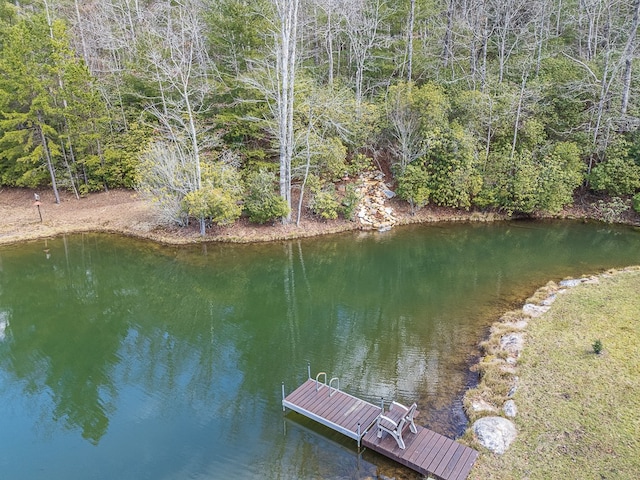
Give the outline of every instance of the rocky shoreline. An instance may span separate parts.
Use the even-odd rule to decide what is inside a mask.
[[[489,451],[500,455],[505,453],[518,434],[516,426],[513,420],[519,414],[514,397],[519,387],[518,361],[526,344],[526,334],[527,326],[548,311],[558,296],[566,293],[570,289],[582,284],[598,284],[603,276],[609,277],[617,273],[640,270],[640,267],[629,267],[625,269],[609,271],[601,274],[563,280],[558,283],[550,282],[528,299],[522,309],[508,312],[492,325],[487,339],[480,344],[483,354],[479,362],[471,368],[480,374],[481,378],[477,386],[467,391],[464,397],[464,407],[471,425],[465,437],[471,443],[475,442]]]

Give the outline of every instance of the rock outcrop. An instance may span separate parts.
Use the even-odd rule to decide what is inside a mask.
[[[395,195],[383,181],[384,177],[382,173],[378,172],[365,177],[361,177],[361,181],[358,190],[361,200],[357,210],[357,215],[362,228],[383,231],[388,230],[394,226],[397,221],[392,208],[385,205],[386,200],[391,198]]]
[[[501,455],[506,451],[517,435],[517,431],[514,424],[510,421],[502,417],[489,416],[481,418],[474,423],[472,428],[474,433],[480,444],[492,452]]]

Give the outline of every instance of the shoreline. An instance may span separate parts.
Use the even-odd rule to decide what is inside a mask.
[[[133,237],[168,245],[186,245],[204,243],[256,243],[280,241],[357,231],[368,230],[355,222],[341,220],[326,222],[312,218],[304,218],[300,225],[252,225],[245,221],[233,226],[209,228],[205,237],[201,237],[195,226],[184,229],[162,227],[154,218],[150,205],[131,191],[103,192],[79,199],[65,197],[61,204],[45,203],[41,204],[43,223],[39,222],[33,199],[33,191],[21,190],[13,191],[14,203],[6,201],[6,190],[0,190],[0,246],[32,241],[69,234],[90,233],[107,233]],[[513,379],[518,369],[517,360],[512,365],[505,360],[510,353],[499,353],[501,337],[513,333],[522,333],[526,338],[527,326],[519,329],[516,324],[525,317],[530,323],[535,317],[522,310],[528,305],[542,306],[545,301],[560,288],[553,281],[535,291],[518,310],[506,312],[490,324],[490,330],[479,344],[483,352],[472,367],[483,374],[475,388],[467,389],[463,396],[464,408],[468,419],[467,432],[459,440],[468,445],[477,447],[477,441],[471,432],[473,422],[484,415],[479,412],[469,413],[473,395],[484,397],[487,388],[495,388],[501,400],[495,403],[495,415],[505,417],[501,407],[509,397],[508,392],[514,386]],[[435,207],[427,207],[412,215],[406,210],[397,215],[397,226],[434,223],[467,222],[491,222],[512,221],[518,219],[494,212],[466,211]],[[585,209],[571,208],[556,216],[536,216],[530,218],[537,220],[555,219],[562,220],[602,221]],[[493,374],[486,375],[487,369],[496,369],[500,378],[506,373],[510,378],[508,385],[500,384],[493,387],[484,385],[486,378],[493,379]],[[593,278],[640,267],[629,267],[587,275],[582,278]],[[630,220],[622,223],[640,228],[640,215],[634,214]]]
[[[528,422],[534,421],[531,413],[525,409],[518,410],[516,402],[523,400],[516,393],[525,386],[529,392],[536,389],[526,384],[528,377],[523,382],[520,376],[521,365],[520,356],[528,348],[532,348],[529,344],[530,328],[535,322],[548,321],[545,315],[552,315],[555,308],[554,304],[558,295],[571,295],[575,287],[586,285],[598,288],[602,280],[640,272],[640,265],[630,265],[625,267],[607,270],[578,277],[568,277],[559,282],[551,281],[537,289],[518,309],[506,312],[493,322],[485,338],[479,345],[482,353],[472,368],[480,377],[476,386],[467,390],[463,397],[464,410],[468,421],[467,431],[459,440],[470,447],[478,449],[481,453],[468,478],[486,478],[487,469],[495,468],[494,461],[508,460],[511,440],[506,441],[506,436],[490,446],[484,445],[475,434],[475,422],[482,418],[499,417],[513,423],[517,432],[514,438],[527,435]],[[496,439],[504,433],[496,431]]]
[[[51,192],[26,189],[2,189],[0,193],[0,246],[76,233],[110,233],[139,238],[167,245],[184,245],[206,243],[258,243],[289,240],[358,231],[375,231],[357,222],[341,219],[326,221],[310,215],[302,217],[299,226],[294,223],[285,225],[277,222],[269,225],[250,224],[245,217],[228,226],[215,226],[208,228],[205,237],[200,235],[196,225],[182,228],[162,225],[149,203],[139,197],[136,191],[121,190],[93,193],[78,199],[68,193],[62,194],[61,204],[55,204]],[[495,211],[461,210],[445,207],[427,206],[413,213],[405,202],[396,200],[388,203],[393,209],[397,221],[395,226],[444,222],[483,222],[512,221],[520,218]],[[569,207],[557,215],[537,215],[521,218],[601,221],[591,204],[584,201],[582,205]],[[628,212],[620,223],[640,227],[640,214]],[[38,193],[42,199],[40,205],[34,204],[34,193]]]

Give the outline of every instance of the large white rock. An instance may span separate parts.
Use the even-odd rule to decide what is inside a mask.
[[[482,399],[476,399],[471,402],[471,409],[475,412],[486,412],[497,413],[497,408]]]
[[[540,306],[533,304],[525,304],[523,308],[523,313],[532,317],[535,318],[539,317],[550,309],[550,306]]]
[[[518,434],[514,424],[510,421],[502,417],[483,417],[473,424],[473,431],[480,444],[492,452],[500,455],[504,454]]]
[[[524,346],[524,337],[522,333],[508,333],[510,334],[503,335],[500,340],[500,347],[507,352],[518,357],[520,354]]]

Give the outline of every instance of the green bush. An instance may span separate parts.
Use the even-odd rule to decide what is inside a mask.
[[[554,144],[545,144],[533,151],[522,149],[512,154],[508,149],[498,149],[490,154],[484,169],[484,183],[479,195],[474,198],[474,204],[483,207],[500,207],[511,213],[516,212],[530,213],[536,211],[556,213],[572,202],[574,190],[580,186],[584,177],[584,166],[580,159],[579,147],[571,142],[559,142]]]
[[[598,339],[593,342],[592,347],[595,354],[600,354],[602,351],[603,347],[602,343],[600,339]]]
[[[413,210],[420,208],[427,204],[431,193],[428,185],[429,179],[429,174],[421,165],[413,164],[409,164],[406,168],[403,174],[398,177],[397,182],[397,187],[396,192],[399,197],[409,202]]]
[[[234,223],[240,216],[242,212],[242,208],[239,202],[231,193],[220,188],[214,188],[207,191],[207,198],[209,209],[207,216],[210,218],[211,222],[220,225],[226,225]]]
[[[318,215],[325,219],[335,219],[338,217],[338,213],[340,206],[335,190],[335,185],[330,185],[330,186],[315,193],[311,202],[310,207],[314,214]]]
[[[602,191],[614,195],[622,195],[631,194],[640,187],[640,168],[631,161],[616,158],[598,165],[592,170],[590,177],[591,188],[596,191]]]
[[[284,199],[278,195],[275,189],[276,181],[275,173],[264,170],[260,171],[251,175],[248,181],[248,190],[245,202],[245,209],[251,222],[262,224],[280,218],[284,217],[289,213],[289,209]]]
[[[565,205],[572,204],[574,190],[582,184],[585,167],[581,161],[578,147],[575,143],[567,142],[560,142],[553,145],[542,159],[541,167],[538,178],[537,209],[557,214]]]
[[[357,191],[355,184],[348,184],[346,187],[345,197],[342,200],[342,208],[341,210],[343,217],[349,220],[353,220],[355,216],[357,208],[359,204],[361,199],[361,195]]]
[[[481,177],[476,169],[474,148],[472,138],[458,125],[454,123],[448,130],[440,133],[432,144],[426,157],[426,169],[429,175],[430,201],[441,206],[449,206],[459,208],[469,208],[473,197],[479,192],[482,181]]]
[[[635,211],[638,213],[640,213],[640,193],[639,193],[635,195],[632,200],[633,206],[634,211]]]
[[[358,153],[359,154],[355,154],[347,166],[347,175],[352,176],[356,176],[361,173],[367,172],[373,170],[373,164],[372,159],[362,154]]]

